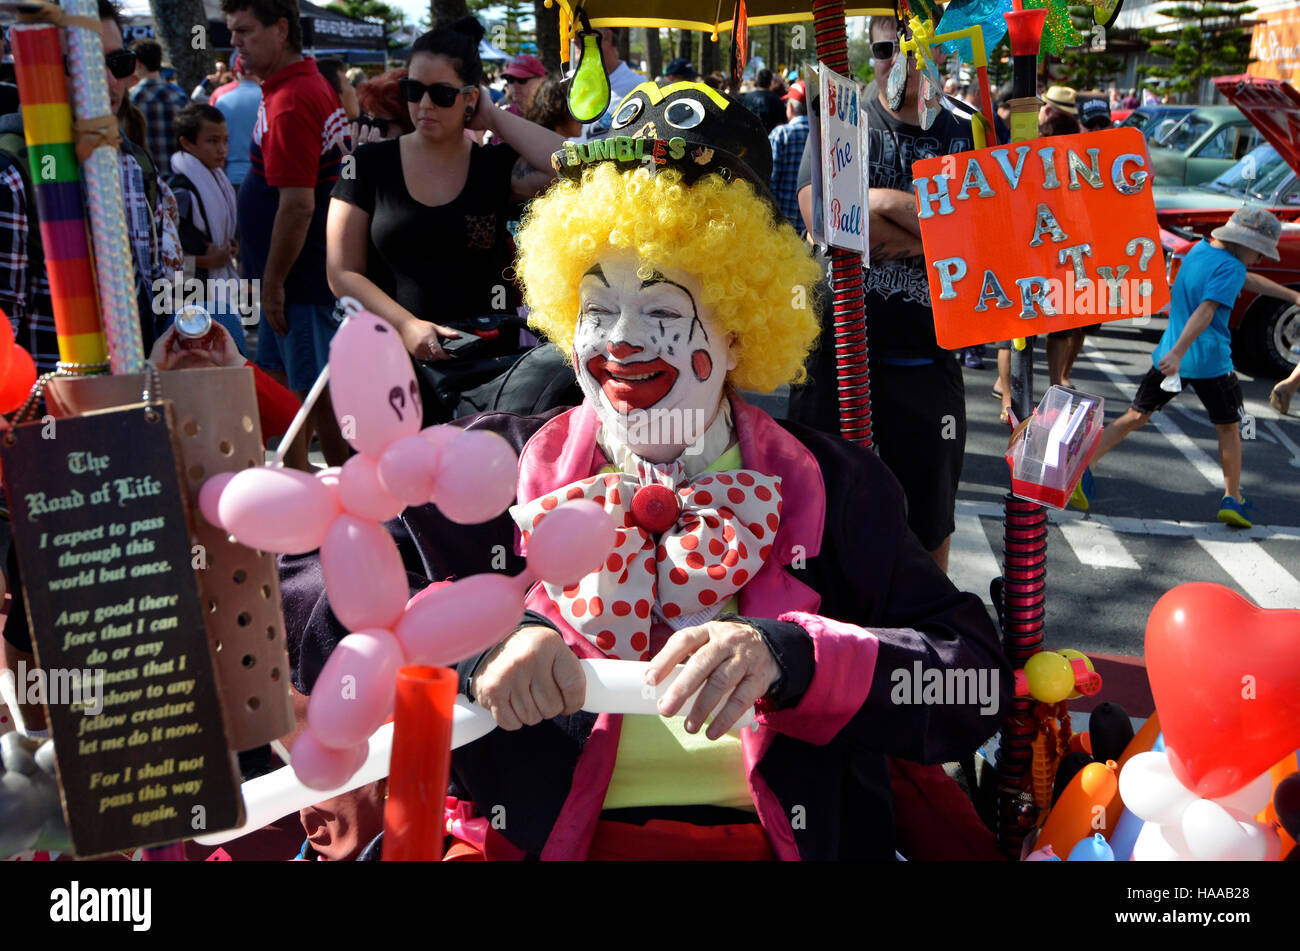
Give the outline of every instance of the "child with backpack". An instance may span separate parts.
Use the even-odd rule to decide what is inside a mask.
[[[242,355],[246,350],[246,339],[239,313],[239,275],[234,263],[238,245],[236,235],[237,222],[235,192],[224,170],[229,146],[229,138],[224,113],[206,103],[192,103],[177,113],[174,129],[179,149],[170,156],[171,175],[168,180],[179,207],[181,244],[185,254],[187,272],[192,269],[192,277],[204,283],[205,293],[204,305],[214,319],[228,330]]]

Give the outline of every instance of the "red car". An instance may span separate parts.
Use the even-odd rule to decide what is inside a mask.
[[[1233,331],[1233,356],[1240,369],[1269,378],[1286,377],[1300,360],[1300,307],[1243,290],[1232,311],[1230,325]],[[1300,175],[1300,93],[1286,82],[1243,75],[1217,78],[1214,82],[1222,95],[1245,114],[1296,175]],[[1224,223],[1234,210],[1244,204],[1237,196],[1226,194],[1223,208],[1158,207],[1157,212],[1171,285],[1174,281],[1182,258],[1199,239]],[[1266,203],[1284,222],[1278,249],[1280,260],[1264,259],[1250,271],[1300,290],[1300,204],[1276,206],[1272,201]]]

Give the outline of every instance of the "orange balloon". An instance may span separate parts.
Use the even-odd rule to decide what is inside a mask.
[[[32,358],[21,346],[13,345],[7,372],[0,381],[0,413],[8,414],[20,408],[26,399],[37,377],[36,367]],[[0,331],[0,338],[7,336]]]
[[[1093,763],[1087,765],[1072,779],[1051,811],[1034,847],[1038,849],[1050,844],[1057,855],[1069,855],[1071,850],[1081,839],[1100,830],[1094,823],[1094,818],[1103,814],[1117,792],[1117,767],[1113,760],[1105,764]]]
[[[1299,771],[1296,753],[1290,753],[1269,770],[1274,791],[1287,776]],[[1280,854],[1284,859],[1296,845],[1295,841],[1279,823],[1277,831],[1282,843]],[[1277,821],[1277,812],[1271,796],[1270,801],[1264,810],[1256,816],[1257,821],[1267,824],[1271,824]]]

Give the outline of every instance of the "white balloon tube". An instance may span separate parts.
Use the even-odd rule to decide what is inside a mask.
[[[242,785],[246,814],[246,821],[237,828],[194,838],[201,845],[216,846],[248,834],[289,814],[371,783],[388,775],[394,725],[387,723],[371,736],[367,758],[357,772],[343,784],[331,790],[313,790],[302,784],[290,766],[248,781]],[[587,682],[587,693],[583,708],[586,712],[631,715],[658,715],[657,702],[683,669],[680,665],[659,685],[651,688],[643,679],[648,663],[606,659],[580,660]],[[452,750],[468,744],[492,732],[496,725],[490,713],[461,695],[457,697],[453,713]],[[754,717],[752,709],[744,714],[732,730],[752,725]],[[690,712],[695,699],[693,695],[679,710],[679,716]]]

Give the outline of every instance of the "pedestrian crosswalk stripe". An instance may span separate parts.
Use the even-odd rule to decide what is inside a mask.
[[[1300,583],[1261,547],[1247,540],[1238,541],[1214,540],[1198,537],[1197,542],[1220,566],[1253,602],[1263,608],[1300,608]]]
[[[1080,562],[1088,567],[1136,570],[1141,568],[1124,546],[1115,532],[1095,521],[1076,520],[1061,523],[1059,528]]]
[[[972,511],[963,511],[963,503],[959,502],[955,520],[957,525],[950,544],[948,576],[960,590],[978,594],[986,605],[992,606],[989,591],[989,584],[992,579],[1001,575],[1001,567],[990,545],[979,515]]]

